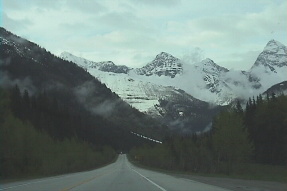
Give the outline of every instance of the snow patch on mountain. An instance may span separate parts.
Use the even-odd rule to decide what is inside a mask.
[[[274,40],[270,40],[267,44],[263,51],[258,57],[254,64],[250,70],[250,76],[257,81],[262,85],[261,89],[264,91],[271,87],[273,85],[281,82],[285,80],[287,80],[287,50],[286,46],[285,46],[279,42]]]
[[[163,96],[167,88],[147,82],[142,81],[138,79],[136,79],[129,75],[123,74],[116,74],[112,72],[106,72],[100,71],[95,68],[89,69],[90,74],[94,76],[103,83],[114,92],[118,94],[122,99],[140,111],[149,113],[150,111],[155,115],[160,115],[153,107],[157,104],[160,97]]]
[[[177,74],[181,74],[182,72],[182,64],[180,60],[169,54],[165,52],[160,52],[162,53],[158,54],[154,60],[143,67],[135,70],[137,74],[141,75],[150,76],[156,74],[154,75],[163,76],[168,76],[172,78],[174,78]]]
[[[90,68],[95,68],[99,70],[104,72],[123,73],[127,74],[128,72],[131,68],[128,67],[123,65],[116,65],[111,61],[94,62],[80,57],[75,56],[67,52],[63,52],[60,56],[61,58],[66,60],[71,61],[75,63],[79,66],[87,70]]]
[[[154,60],[143,67],[134,69],[128,68],[123,72],[117,72],[112,69],[104,70],[100,67],[107,64],[105,62],[97,63],[69,55],[63,58],[74,62],[83,67],[86,67],[89,72],[100,80],[126,101],[141,111],[146,111],[153,110],[161,97],[165,95],[173,89],[181,89],[198,99],[215,104],[226,105],[238,98],[243,99],[247,99],[250,97],[255,96],[265,91],[273,85],[281,82],[287,80],[287,56],[286,46],[274,40],[270,40],[267,44],[263,51],[258,57],[252,68],[248,71],[243,71],[229,70],[218,65],[210,59],[206,59],[200,62],[193,64],[189,64],[167,53],[163,52],[157,55]],[[117,67],[123,67],[114,65]]]

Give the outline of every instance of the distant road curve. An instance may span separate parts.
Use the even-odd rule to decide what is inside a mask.
[[[3,184],[1,185],[0,190],[15,191],[228,191],[226,189],[194,181],[189,179],[181,178],[176,177],[135,167],[127,160],[126,155],[120,155],[116,162],[102,168],[90,171],[70,174],[59,176],[11,183]]]

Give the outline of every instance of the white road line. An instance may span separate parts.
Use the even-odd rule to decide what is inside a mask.
[[[167,190],[157,184],[143,175],[135,170],[133,169],[129,166],[129,168],[145,179],[158,188],[163,191],[167,191]]]

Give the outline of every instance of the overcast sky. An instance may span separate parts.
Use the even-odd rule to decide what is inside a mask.
[[[287,0],[5,0],[1,1],[1,26],[20,36],[36,43],[57,55],[64,51],[95,61],[105,61],[110,60],[119,65],[126,65],[132,67],[140,67],[151,61],[159,52],[167,52],[179,58],[194,62],[208,57],[218,64],[229,69],[237,69],[246,70],[250,68],[258,55],[263,49],[269,40],[274,39],[286,45],[287,41]]]

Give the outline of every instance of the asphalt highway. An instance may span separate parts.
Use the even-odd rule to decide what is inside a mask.
[[[169,175],[139,168],[132,165],[127,159],[126,155],[120,155],[115,163],[109,165],[95,170],[70,174],[53,177],[37,179],[27,181],[23,181],[4,184],[0,185],[0,191],[4,190],[11,191],[228,191],[222,188],[198,182],[192,180]]]

